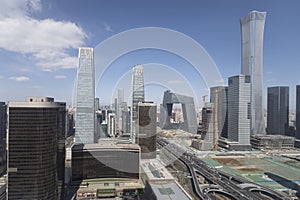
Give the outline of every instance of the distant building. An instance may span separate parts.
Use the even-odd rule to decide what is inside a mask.
[[[300,85],[297,85],[296,88],[296,139],[299,139],[300,141]]]
[[[109,136],[112,137],[116,136],[116,118],[115,113],[109,113],[107,117],[107,131]]]
[[[241,145],[250,145],[250,140],[251,106],[251,82],[250,76],[244,75],[239,75],[237,76],[229,77],[228,82],[228,139],[238,142]]]
[[[263,107],[263,41],[264,31],[266,16],[266,12],[250,11],[245,17],[240,20],[241,27],[242,43],[242,67],[241,74],[250,76],[251,80],[251,108],[252,112],[251,119],[251,134],[265,134],[265,129]]]
[[[157,107],[155,103],[151,102],[142,102],[138,103],[138,112],[136,128],[136,136],[137,136],[136,140],[139,145],[140,145],[141,149],[141,158],[143,159],[147,159],[156,158],[156,121]]]
[[[204,107],[202,109],[202,124],[201,139],[204,141],[199,142],[196,140],[193,141],[192,144],[193,147],[200,150],[212,150],[213,148],[213,130],[214,126],[213,121],[213,103],[205,103]],[[201,147],[199,146],[201,143]]]
[[[130,133],[130,109],[126,109],[128,110],[122,110],[122,129],[123,133]]]
[[[254,135],[252,136],[251,137],[251,142],[252,148],[262,150],[276,150],[291,149],[294,147],[295,139],[294,137],[279,135]]]
[[[77,72],[76,96],[76,100],[75,127],[75,143],[81,143],[86,144],[95,142],[95,86],[94,57],[94,53],[92,48],[79,48],[79,54],[78,56],[79,64]]]
[[[140,173],[139,169],[140,161],[140,147],[136,144],[119,144],[115,141],[111,141],[105,140],[106,141],[101,141],[97,144],[77,144],[73,146],[72,151],[72,181],[80,181],[85,179],[108,178],[122,178],[139,179]]]
[[[135,123],[136,125],[137,114],[138,104],[139,102],[143,102],[145,100],[144,87],[144,79],[143,66],[139,65],[138,65],[134,67],[133,66],[132,73],[132,97],[131,116],[131,137],[132,143],[137,143],[136,138],[136,132],[135,127],[136,129]]]
[[[217,115],[218,123],[217,122],[218,130],[218,136],[227,138],[228,122],[227,104],[228,94],[228,87],[226,86],[217,86],[219,87],[214,87],[210,88],[210,102],[214,104],[217,103],[218,109]],[[218,100],[214,99],[217,98]]]
[[[65,135],[66,103],[54,102],[54,98],[33,98],[29,97],[25,102],[8,102],[8,114],[7,163],[7,199],[13,200],[16,199],[26,199],[30,200],[35,199],[64,199],[64,172],[65,150]]]
[[[270,134],[277,134],[286,135],[288,131],[289,125],[289,87],[279,86],[277,87],[269,87],[268,90],[268,96],[267,103],[268,101],[267,110],[267,133]]]
[[[198,126],[197,122],[195,104],[194,106],[194,101],[193,97],[191,97],[179,94],[174,93],[169,90],[168,90],[164,92],[163,103],[160,107],[160,128],[165,129],[180,129],[190,133],[197,133]],[[180,103],[182,108],[183,118],[184,121],[181,123],[171,123],[172,115],[173,104],[178,104],[176,103]]]

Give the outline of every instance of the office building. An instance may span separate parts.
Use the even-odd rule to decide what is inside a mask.
[[[109,113],[107,117],[107,128],[108,136],[111,137],[115,137],[116,135],[116,117],[115,113]]]
[[[244,75],[239,75],[237,76],[229,77],[228,84],[228,139],[238,142],[239,145],[250,145],[250,139],[251,107],[251,82],[250,76]]]
[[[116,141],[112,140],[101,140],[96,144],[77,144],[72,147],[72,181],[79,181],[87,179],[108,178],[118,178],[139,179],[140,171],[139,172],[140,158],[140,147],[136,144],[120,144]]]
[[[7,113],[6,109],[7,107],[5,103],[6,102],[0,102],[0,165],[4,164],[6,159],[6,146],[5,142],[6,138],[6,131],[7,117]]]
[[[251,11],[249,14],[240,20],[241,25],[242,43],[242,68],[241,73],[244,75],[249,75],[251,78],[251,108],[252,112],[251,117],[251,134],[265,134],[264,114],[263,107],[263,39],[265,22],[266,16],[266,12]]]
[[[13,200],[16,199],[26,199],[30,200],[35,199],[44,200],[53,199],[64,199],[64,169],[65,153],[66,107],[65,103],[54,102],[54,98],[33,98],[29,97],[25,102],[8,102],[8,122],[7,155],[7,199]]]
[[[156,125],[157,107],[155,103],[151,102],[142,102],[138,103],[138,112],[136,128],[136,140],[139,145],[140,145],[141,149],[141,158],[143,159],[147,159],[156,158]]]
[[[289,125],[289,87],[279,86],[277,87],[270,87],[268,88],[267,109],[267,133],[270,134],[275,134],[286,135],[288,131]]]
[[[217,111],[216,110],[217,118],[217,122],[215,122],[213,123],[217,126],[218,134],[219,137],[223,137],[227,138],[228,120],[227,105],[228,91],[228,87],[226,86],[216,86],[218,87],[214,87],[210,88],[210,102],[214,104],[214,110],[216,107]],[[217,103],[217,108],[216,106]]]
[[[137,116],[137,112],[138,104],[139,102],[143,102],[145,98],[144,89],[144,79],[143,66],[139,65],[136,66],[132,68],[132,93],[131,120],[131,139],[133,144],[137,142],[135,141],[136,137],[136,129],[135,131],[136,125],[135,127]]]
[[[252,135],[251,138],[251,142],[252,148],[262,150],[287,150],[292,149],[294,148],[295,138],[293,137],[281,135],[271,135],[267,134],[269,135]]]
[[[300,85],[297,85],[296,88],[296,139],[300,140]]]
[[[79,56],[78,54],[79,65],[77,71],[76,99],[75,127],[75,143],[81,143],[85,144],[90,143],[95,143],[95,86],[94,63],[94,53],[92,48],[79,48]]]
[[[130,108],[127,108],[127,110],[122,110],[122,132],[125,133],[130,133],[130,124],[131,126],[130,121]]]
[[[168,90],[164,92],[163,103],[160,107],[160,128],[165,129],[176,129],[178,128],[187,132],[192,133],[197,133],[198,126],[197,122],[195,104],[194,106],[194,101],[193,97],[191,97],[179,94],[174,93],[169,90]],[[172,123],[171,120],[172,116],[173,104],[179,104],[177,103],[181,104],[183,116],[183,122],[178,124],[179,123]]]

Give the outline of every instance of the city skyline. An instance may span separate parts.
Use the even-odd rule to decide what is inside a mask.
[[[0,90],[1,101],[23,100],[25,96],[53,96],[57,99],[71,104],[72,90],[76,75],[76,62],[77,48],[84,46],[94,47],[109,37],[132,28],[147,27],[163,27],[178,31],[191,37],[204,47],[218,66],[225,84],[228,77],[238,74],[241,66],[241,41],[239,21],[244,15],[252,10],[266,11],[268,14],[265,31],[264,52],[264,94],[268,86],[281,85],[289,85],[291,90],[290,106],[291,110],[295,111],[295,85],[300,84],[297,80],[297,65],[299,57],[297,54],[300,42],[297,36],[300,30],[297,26],[292,26],[299,15],[297,11],[300,6],[298,2],[281,3],[277,1],[269,3],[259,1],[243,2],[236,2],[232,5],[224,2],[218,2],[222,10],[215,6],[215,2],[201,1],[191,1],[187,3],[172,0],[172,7],[166,2],[153,1],[149,2],[127,1],[130,3],[121,3],[126,12],[125,13],[115,6],[114,2],[110,3],[103,1],[92,1],[88,4],[83,4],[78,1],[73,1],[70,7],[68,2],[28,0],[18,3],[4,0],[0,17],[0,28],[5,31],[10,22],[18,22],[23,27],[15,25],[15,30],[23,32],[30,42],[25,44],[17,38],[16,34],[6,31],[2,33],[6,41],[0,41],[0,55],[3,59],[0,64],[1,70],[1,86],[13,88],[9,90]],[[202,80],[194,80],[200,78],[191,76],[190,69],[185,73],[182,69],[188,69],[188,64],[175,56],[164,52],[145,50],[130,53],[121,57],[111,65],[121,66],[123,70],[128,70],[136,64],[153,63],[161,63],[177,70],[186,77],[188,82],[197,89],[197,95],[201,96],[208,93],[209,88],[206,88]],[[110,90],[109,84],[96,83],[96,96],[100,96],[102,105],[111,103],[110,98],[103,96],[100,90],[104,93]],[[56,31],[55,27],[59,25],[61,34],[45,35],[48,42],[42,43],[42,37],[29,37],[36,34],[44,36],[43,27],[48,25],[49,31]],[[142,18],[136,19],[132,13],[140,13],[144,10],[129,6],[134,3],[141,8],[145,7],[149,8],[149,13],[144,13]],[[32,24],[41,25],[33,34],[31,28]],[[178,14],[171,17],[165,15],[165,11]],[[120,75],[114,70],[106,77],[115,77],[111,74]],[[174,81],[171,83],[177,87],[185,87]],[[145,73],[145,80],[154,75]],[[109,10],[116,10],[117,16],[113,15]],[[78,9],[85,10],[84,14],[79,14]],[[11,41],[19,42],[19,47],[14,45]],[[266,95],[264,96],[264,108],[266,108]],[[201,99],[197,99],[196,105],[200,104]],[[121,18],[126,13],[129,18]],[[223,25],[215,26],[215,25],[221,21]],[[216,8],[218,12],[209,12]],[[61,39],[64,43],[57,44]],[[18,94],[12,94],[13,89]],[[284,11],[288,15],[281,15]],[[159,94],[153,92],[152,96]],[[150,13],[155,12],[155,17]],[[285,71],[281,70],[284,65]],[[49,55],[47,60],[45,54]]]

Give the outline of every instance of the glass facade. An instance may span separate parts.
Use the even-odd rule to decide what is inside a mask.
[[[81,144],[76,144],[72,149],[72,180],[74,181],[86,179],[105,178],[122,178],[139,179],[139,156],[140,150],[138,147],[132,148],[126,148],[111,146],[103,147],[99,146],[91,147],[85,146]]]
[[[248,15],[241,19],[242,45],[242,75],[249,75],[251,79],[251,108],[252,112],[251,119],[251,134],[265,134],[264,116],[263,107],[263,44],[263,39],[265,22],[266,16],[266,12],[251,11]]]
[[[267,103],[268,101],[267,110],[267,133],[270,134],[279,134],[284,135],[288,132],[289,122],[289,87],[284,87],[280,86],[278,87],[269,87],[268,90],[268,96]]]
[[[8,173],[7,184],[7,199],[26,199],[30,200],[35,199],[64,199],[64,163],[65,157],[64,146],[66,103],[44,102],[9,102],[8,107],[8,153],[7,169]]]
[[[92,48],[79,48],[79,64],[77,72],[76,98],[76,103],[75,126],[75,143],[81,143],[86,144],[95,142],[95,92],[94,57],[94,53]]]
[[[228,83],[228,139],[236,141],[241,145],[250,145],[251,110],[251,86],[248,76],[242,75],[238,76],[234,76],[229,78]]]
[[[143,66],[139,65],[132,68],[132,105],[131,110],[132,108],[131,115],[131,139],[133,144],[137,143],[136,138],[136,124],[137,114],[138,104],[139,102],[143,102],[145,97],[144,96],[144,79]]]

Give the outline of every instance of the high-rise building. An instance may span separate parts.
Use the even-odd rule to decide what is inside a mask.
[[[242,46],[242,68],[241,73],[244,75],[249,75],[251,78],[251,111],[252,109],[251,118],[251,134],[265,134],[264,114],[263,109],[263,42],[264,28],[266,16],[266,12],[251,11],[248,15],[241,19]]]
[[[251,114],[251,81],[250,76],[244,75],[239,75],[237,76],[229,77],[228,82],[228,138],[239,143],[239,145],[250,145],[250,136]]]
[[[300,139],[300,85],[297,85],[296,88],[296,138],[299,139]]]
[[[278,134],[283,135],[287,134],[289,126],[289,87],[279,86],[277,87],[270,87],[268,88],[267,111],[267,133],[270,134]]]
[[[66,103],[54,102],[54,98],[33,98],[29,97],[25,102],[8,102],[8,122],[7,155],[7,199],[13,200],[16,199],[26,199],[30,200],[35,199],[64,199],[64,168],[65,154],[66,108]]]
[[[5,163],[6,155],[6,147],[5,143],[6,133],[7,115],[6,106],[5,102],[0,102],[0,165],[1,165]]]
[[[227,86],[216,86],[218,87],[214,87],[210,88],[210,102],[214,104],[214,108],[216,108],[215,104],[217,104],[217,109],[218,107],[216,114],[217,112],[217,123],[215,122],[214,124],[218,126],[218,134],[219,138],[221,136],[227,138],[228,120],[227,108],[228,88]]]
[[[123,133],[130,133],[130,109],[127,108],[127,110],[122,110],[122,129]]]
[[[143,66],[139,65],[136,66],[132,68],[132,93],[131,120],[131,139],[133,144],[137,143],[135,139],[136,139],[136,132],[135,127],[136,129],[135,123],[136,125],[137,114],[138,104],[139,102],[143,102],[145,97],[144,92],[144,79]]]
[[[109,113],[107,117],[107,128],[108,134],[110,137],[114,137],[116,134],[116,118],[115,113]]]
[[[95,86],[94,63],[94,54],[92,48],[79,48],[79,53],[78,57],[79,61],[79,64],[77,72],[76,98],[76,103],[75,124],[75,143],[81,143],[86,144],[95,142]]]
[[[156,158],[156,126],[157,108],[156,104],[152,102],[141,102],[139,103],[138,104],[138,113],[136,126],[136,140],[139,145],[141,148],[141,158],[143,159],[147,159]]]

